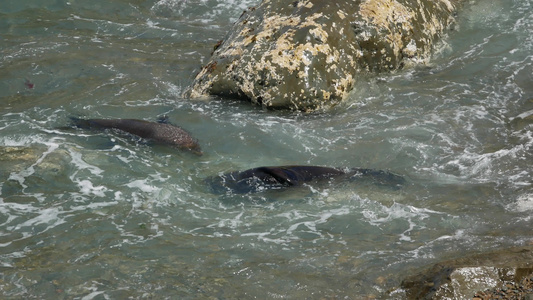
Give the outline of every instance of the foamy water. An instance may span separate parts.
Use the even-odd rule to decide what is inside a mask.
[[[437,48],[430,64],[359,80],[347,102],[326,111],[310,114],[263,110],[244,102],[217,99],[190,101],[180,96],[241,12],[258,1],[199,1],[171,0],[136,2],[115,0],[86,3],[3,2],[0,6],[1,37],[0,174],[0,288],[3,298],[89,299],[120,298],[346,298],[369,297],[403,299],[403,292],[396,289],[404,277],[436,262],[481,251],[531,243],[530,216],[533,209],[532,184],[533,38],[533,9],[528,1],[477,1],[466,6],[456,27]],[[404,176],[408,182],[399,190],[364,182],[335,182],[248,194],[214,194],[206,183],[207,177],[257,166],[300,164],[385,169]],[[141,119],[154,121],[161,115],[192,133],[199,141],[205,154],[200,157],[159,146],[115,132],[92,132],[65,128],[70,116]]]

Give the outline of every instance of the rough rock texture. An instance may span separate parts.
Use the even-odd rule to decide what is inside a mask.
[[[528,289],[506,291],[507,286],[518,286],[525,281],[529,282],[529,279],[533,273],[533,246],[516,248],[481,254],[440,263],[420,274],[407,278],[402,282],[402,286],[406,291],[408,299],[472,299],[475,295],[485,300],[484,295],[497,295],[497,293],[518,294],[527,295]],[[492,298],[485,299],[524,299],[522,298]]]
[[[533,274],[523,278],[520,282],[509,282],[504,285],[497,288],[477,292],[472,299],[475,300],[503,299],[516,300],[520,299],[527,300],[533,300]]]
[[[269,108],[286,108],[309,110],[332,105],[345,98],[357,79],[363,73],[398,69],[408,61],[422,61],[427,59],[436,39],[454,22],[454,14],[462,0],[299,0],[295,1],[277,0],[263,0],[260,5],[245,12],[234,25],[226,39],[217,46],[210,60],[196,77],[185,95],[194,98],[214,95],[243,98]]]

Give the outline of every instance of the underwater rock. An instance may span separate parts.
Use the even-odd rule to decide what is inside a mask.
[[[16,201],[19,203],[35,198],[32,196],[25,197],[25,193],[32,194],[34,191],[36,195],[43,192],[42,187],[46,185],[46,191],[50,193],[52,189],[58,187],[59,192],[66,192],[65,187],[60,183],[70,182],[68,175],[68,168],[71,161],[71,158],[67,150],[61,149],[57,149],[55,145],[49,145],[48,149],[42,145],[37,144],[33,144],[29,146],[22,146],[0,147],[0,193],[3,197],[5,201]]]
[[[405,182],[404,178],[400,176],[386,171],[369,169],[352,168],[346,169],[316,166],[273,166],[269,167],[261,167],[250,169],[243,171],[237,171],[226,173],[206,179],[206,181],[213,191],[218,194],[229,192],[241,194],[256,192],[272,189],[279,189],[289,187],[300,186],[307,183],[312,183],[335,178],[347,181],[354,181],[364,179],[369,179],[375,184],[397,188]]]
[[[510,283],[519,283],[525,278],[533,274],[533,246],[525,246],[480,254],[439,263],[435,265],[428,270],[405,279],[402,283],[402,288],[406,290],[408,299],[471,299],[477,292],[488,289],[492,289],[505,286]]]
[[[37,161],[41,154],[46,150],[42,147],[38,149],[36,147],[18,146],[0,146],[0,182],[4,182],[8,178],[10,173],[15,172],[19,172],[28,167]]]
[[[117,129],[152,141],[156,143],[170,146],[179,149],[188,150],[198,155],[202,155],[202,152],[197,140],[195,139],[187,132],[180,127],[165,123],[159,123],[133,119],[83,119],[72,117],[71,119],[74,126],[85,129]]]
[[[0,146],[0,161],[27,161],[36,160],[38,156],[36,149],[30,147],[24,146]]]
[[[197,75],[185,95],[191,98],[204,97],[208,95],[247,99],[266,108],[287,108],[301,110],[310,110],[333,105],[345,98],[358,78],[367,73],[400,69],[405,63],[427,61],[435,41],[454,21],[454,15],[463,0],[347,0],[340,1],[312,0],[285,1],[281,0],[263,0],[260,5],[244,12],[221,43],[217,45],[210,60]]]

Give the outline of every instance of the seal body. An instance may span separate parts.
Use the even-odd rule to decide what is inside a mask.
[[[398,175],[385,171],[381,170],[354,168],[345,168],[347,169],[318,166],[289,165],[291,166],[273,166],[253,168],[243,171],[235,171],[208,178],[207,181],[215,193],[231,192],[240,194],[244,193],[255,192],[271,189],[279,189],[289,187],[300,186],[309,183],[317,182],[330,179],[341,179],[352,181],[363,178],[371,179],[375,184],[397,187],[405,182],[404,178]]]
[[[197,140],[195,139],[187,132],[180,127],[165,123],[159,123],[133,119],[89,119],[71,118],[73,124],[77,127],[85,129],[115,129],[135,135],[152,141],[158,144],[168,145],[179,149],[188,150],[200,155],[202,154],[200,146]]]

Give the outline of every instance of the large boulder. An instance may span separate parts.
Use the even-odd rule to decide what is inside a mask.
[[[199,73],[186,93],[187,97],[196,98],[211,95],[245,99],[268,108],[285,108],[308,110],[330,106],[345,98],[357,79],[363,73],[385,71],[401,68],[407,61],[423,61],[427,59],[435,42],[454,21],[454,15],[462,0],[299,0],[295,1],[277,0],[263,0],[260,5],[243,13],[228,35],[215,50],[210,60]]]

